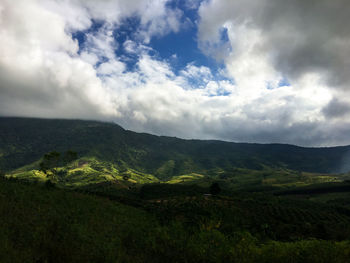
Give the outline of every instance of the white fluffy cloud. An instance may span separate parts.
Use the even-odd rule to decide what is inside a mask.
[[[275,138],[278,142],[282,138],[289,138],[293,142],[321,144],[342,144],[349,143],[349,139],[344,140],[344,136],[337,129],[348,125],[347,117],[350,111],[342,96],[349,96],[350,76],[344,72],[349,72],[350,68],[350,31],[348,27],[350,7],[346,0],[330,1],[320,1],[236,0],[232,1],[212,0],[203,2],[199,10],[200,18],[198,39],[204,52],[224,61],[229,76],[235,79],[236,85],[242,99],[246,101],[243,112],[253,124],[256,116],[259,122],[264,119],[268,125],[262,127],[256,123],[257,132],[261,132],[261,139],[267,133],[266,138]],[[286,78],[291,85],[288,87],[278,87]],[[309,127],[303,131],[302,136],[298,127]],[[256,105],[250,116],[250,106]],[[227,39],[222,37],[223,32],[227,35]],[[290,132],[284,132],[287,127]],[[294,132],[299,134],[291,136]],[[303,141],[304,134],[307,139]]]
[[[335,26],[328,15],[325,21],[319,18],[320,14],[328,14],[326,7],[334,11],[335,5],[321,1],[317,8],[308,6],[302,8],[313,8],[317,15],[302,19],[307,26],[295,19],[304,4],[300,1],[288,2],[288,13],[275,0],[249,1],[222,1],[216,0],[203,2],[199,10],[199,45],[205,52],[222,60],[225,66],[218,74],[207,67],[190,63],[176,74],[170,63],[151,55],[153,50],[148,44],[153,37],[160,37],[170,32],[177,32],[183,28],[183,11],[169,6],[167,0],[104,0],[100,1],[84,0],[59,1],[53,0],[0,0],[0,115],[99,119],[116,121],[128,129],[189,138],[212,138],[239,141],[262,142],[284,142],[305,145],[323,145],[346,144],[350,142],[348,123],[344,120],[350,111],[349,103],[346,99],[348,78],[344,71],[349,65],[347,38],[349,29],[334,31]],[[124,43],[117,43],[113,35],[125,18],[138,17],[141,23],[131,39],[126,39]],[[120,48],[137,58],[134,69],[129,70],[123,57],[118,56]],[[71,35],[78,30],[85,32],[85,41],[81,46]],[[102,24],[97,30],[89,30],[95,20]],[[197,8],[199,1],[190,1],[187,8]],[[280,86],[281,81],[287,78],[291,85]],[[349,19],[341,14],[338,21],[345,22]],[[324,41],[325,31],[329,32],[330,40]],[[223,41],[222,32],[227,35]],[[260,10],[259,15],[253,10]]]

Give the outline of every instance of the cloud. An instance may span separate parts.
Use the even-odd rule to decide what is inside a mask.
[[[124,48],[126,52],[136,54],[137,52],[138,47],[136,43],[133,41],[128,39],[128,40],[125,41],[123,45]]]
[[[100,28],[97,32],[87,33],[85,36],[86,40],[83,45],[85,46],[81,49],[89,54],[93,54],[97,56],[101,60],[105,59],[112,60],[116,58],[115,51],[118,47],[118,45],[113,36],[113,28],[110,24],[106,24]]]
[[[181,74],[186,77],[189,78],[197,79],[200,78],[205,80],[203,81],[208,81],[213,78],[210,68],[204,66],[200,66],[198,67],[192,64],[188,64],[185,69],[181,71]]]
[[[66,30],[67,22],[64,17],[50,11],[44,6],[39,5],[39,1],[30,0],[26,1],[4,1],[0,3],[2,11],[0,19],[0,43],[2,47],[0,55],[1,88],[0,109],[2,114],[49,117],[71,117],[94,118],[106,114],[116,114],[110,102],[110,96],[104,88],[100,79],[96,77],[96,72],[92,65],[81,59],[77,53],[79,49],[78,44]]]
[[[148,44],[153,36],[160,37],[170,32],[179,32],[181,25],[181,19],[183,15],[183,12],[177,8],[173,9],[169,8],[166,4],[167,0],[158,0],[154,1],[149,1],[146,8],[140,10],[141,18],[140,22],[142,27],[138,33],[141,38]]]
[[[348,101],[340,100],[336,98],[333,98],[325,108],[323,108],[323,113],[329,118],[342,118],[347,116],[350,112],[350,105]]]
[[[118,116],[117,93],[112,92],[113,88],[105,84],[111,76],[119,76],[125,69],[124,64],[116,57],[115,52],[118,46],[113,37],[113,30],[124,17],[139,14],[144,24],[143,30],[148,30],[144,35],[151,36],[153,31],[146,24],[159,28],[158,33],[163,29],[164,25],[156,26],[167,11],[165,7],[166,1],[157,1],[157,8],[151,5],[151,1],[77,1],[52,1],[20,0],[15,2],[5,0],[0,3],[1,8],[0,25],[1,50],[0,57],[1,89],[0,110],[3,115],[19,115],[49,117],[64,117],[97,118],[107,119]],[[92,24],[92,19],[102,21],[102,27],[96,32],[86,32],[86,40],[78,55],[79,47],[77,41],[73,39],[71,34],[77,30],[87,30]],[[96,66],[103,58],[104,62]],[[124,79],[131,77],[127,74]]]
[[[187,0],[183,2],[185,3],[184,4],[187,9],[197,9],[199,7],[202,0]]]
[[[350,79],[348,74],[350,67],[350,60],[348,55],[350,51],[350,30],[348,26],[350,7],[346,0],[329,1],[325,0],[317,1],[305,1],[301,0],[291,1],[265,0],[260,1],[248,0],[223,1],[219,0],[204,1],[200,8],[201,21],[199,25],[199,38],[202,42],[213,43],[218,41],[220,29],[227,28],[230,36],[230,42],[233,48],[232,56],[239,55],[249,52],[254,52],[255,57],[262,55],[268,56],[269,62],[273,68],[282,73],[289,79],[294,81],[311,72],[322,74],[324,82],[329,86],[349,89]],[[242,51],[242,44],[245,50]]]
[[[288,129],[298,131],[297,127],[311,126],[303,132],[309,135],[308,140],[317,144],[326,141],[335,140],[327,129],[335,129],[345,123],[344,118],[348,111],[348,102],[342,102],[341,96],[350,96],[350,75],[346,73],[350,71],[350,31],[348,25],[350,7],[346,0],[328,1],[304,1],[300,0],[292,1],[264,0],[260,1],[247,0],[224,1],[216,0],[202,2],[199,10],[200,20],[198,27],[199,47],[205,52],[224,62],[228,76],[234,79],[241,98],[249,95],[256,103],[255,109],[250,116],[249,103],[242,112],[254,123],[255,117],[259,120],[266,119],[270,124],[265,128],[256,124],[257,130],[261,132],[261,139],[265,130],[269,135],[265,138],[275,138],[292,137],[284,129],[284,121],[289,120]],[[286,105],[279,95],[283,93],[288,89],[290,102]],[[285,113],[278,117],[269,109],[272,101],[275,110]],[[287,79],[291,87],[279,87],[282,79]],[[250,132],[239,131],[239,134],[247,134],[256,137]],[[276,89],[276,92],[265,91],[268,89]],[[280,110],[278,104],[285,104]],[[270,101],[265,100],[267,93]],[[305,140],[303,144],[309,143]],[[329,124],[327,128],[323,126]]]
[[[348,30],[341,22],[347,21],[346,12],[337,7],[343,2],[339,0],[332,2],[320,1],[318,5],[311,7],[304,1],[287,1],[284,6],[275,0],[247,1],[202,1],[199,11],[200,19],[198,31],[199,45],[205,53],[214,56],[224,64],[220,71],[194,62],[177,71],[173,69],[171,62],[182,55],[176,53],[171,60],[161,59],[150,44],[152,39],[183,30],[187,20],[183,11],[164,0],[151,1],[137,0],[104,0],[100,1],[84,0],[59,1],[51,0],[1,0],[0,5],[0,115],[97,119],[116,121],[128,129],[187,138],[218,139],[255,142],[280,142],[304,145],[329,145],[350,143],[348,123],[343,119],[348,113],[347,91],[348,47],[347,42]],[[136,28],[121,42],[116,41],[116,35],[129,18],[136,22]],[[80,43],[73,36],[78,32],[84,35],[84,41]],[[195,9],[200,1],[191,1],[186,8]],[[287,79],[291,85],[280,86],[282,79]],[[338,9],[342,12],[335,22],[334,12]],[[306,10],[310,13],[309,17],[303,17]]]

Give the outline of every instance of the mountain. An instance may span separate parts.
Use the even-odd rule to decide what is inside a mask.
[[[36,162],[46,153],[53,151],[63,152],[69,150],[77,151],[79,157],[94,158],[99,161],[112,164],[119,170],[133,170],[143,174],[153,175],[161,180],[177,176],[194,173],[211,176],[219,176],[226,177],[234,174],[237,168],[257,170],[262,170],[268,167],[274,169],[286,169],[317,173],[345,172],[344,161],[350,151],[350,146],[319,148],[308,148],[282,144],[264,144],[238,143],[210,140],[187,140],[171,137],[158,136],[142,133],[138,133],[126,130],[116,124],[94,121],[51,119],[19,118],[1,117],[0,122],[0,170],[8,172]]]

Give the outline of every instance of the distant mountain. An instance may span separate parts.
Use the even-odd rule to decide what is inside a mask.
[[[63,152],[69,150],[78,152],[79,157],[92,157],[104,162],[113,163],[119,169],[131,169],[163,179],[185,174],[196,173],[210,176],[219,174],[228,176],[238,168],[260,170],[267,167],[274,168],[279,168],[318,173],[345,172],[344,161],[350,152],[350,146],[322,148],[306,148],[283,144],[264,144],[238,143],[209,140],[186,140],[170,137],[158,136],[142,133],[138,133],[126,130],[116,124],[94,121],[51,119],[19,118],[13,118],[1,117],[0,122],[0,170],[6,172],[37,162],[44,154],[53,151]]]

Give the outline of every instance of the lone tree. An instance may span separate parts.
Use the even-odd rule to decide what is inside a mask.
[[[213,195],[218,195],[221,191],[221,189],[218,183],[216,182],[215,182],[211,184],[210,189],[210,193]]]
[[[59,175],[63,176],[66,173],[62,170],[59,171],[57,168],[58,167],[64,166],[78,158],[77,153],[73,151],[69,150],[66,152],[62,155],[58,152],[55,151],[45,154],[40,164],[39,163],[40,169],[40,171],[43,171],[47,176],[50,175],[54,177],[56,177]]]
[[[50,172],[55,176],[57,173],[57,167],[59,166],[60,162],[60,156],[61,156],[59,152],[54,151],[44,155],[42,162],[39,164],[40,168],[41,172],[42,171],[47,175],[48,172]]]

